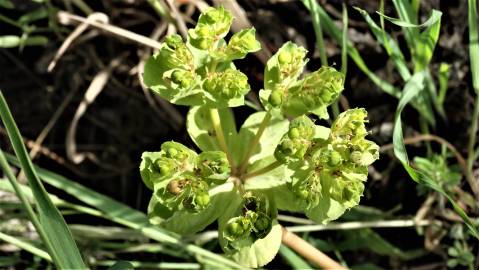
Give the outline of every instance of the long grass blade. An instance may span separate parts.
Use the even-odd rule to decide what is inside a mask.
[[[472,80],[473,87],[476,94],[476,96],[472,120],[468,145],[468,151],[467,166],[469,171],[472,172],[473,164],[476,159],[474,153],[474,148],[476,141],[476,135],[478,127],[479,109],[479,38],[477,18],[477,0],[468,0],[468,13],[469,35],[469,49],[471,66]]]
[[[413,98],[419,94],[424,87],[424,80],[426,75],[425,71],[423,72],[414,74],[404,87],[403,95],[399,102],[396,112],[394,124],[393,138],[394,152],[395,155],[399,160],[412,179],[419,184],[426,186],[438,192],[448,199],[456,212],[463,220],[473,236],[479,239],[479,231],[469,217],[464,211],[446,191],[436,182],[420,171],[413,168],[409,165],[409,161],[404,142],[402,127],[401,113],[404,108]]]
[[[53,260],[58,268],[67,269],[84,269],[86,268],[79,251],[66,223],[58,210],[50,199],[43,185],[37,176],[22,140],[20,133],[14,121],[2,92],[0,90],[0,116],[3,122],[12,145],[34,195],[38,216],[39,224],[37,230],[42,233],[42,239],[47,247]]]
[[[320,59],[323,67],[324,66],[328,66],[327,56],[326,56],[324,40],[323,35],[323,31],[321,25],[321,21],[319,13],[317,8],[318,4],[313,4],[317,1],[310,0],[306,0],[309,2],[310,10],[309,8],[312,19],[313,25],[316,37],[316,41],[317,47],[320,53]]]
[[[0,232],[0,240],[13,245],[19,248],[46,260],[48,261],[52,261],[52,259],[48,253],[44,250],[37,247],[31,243],[13,236]]]

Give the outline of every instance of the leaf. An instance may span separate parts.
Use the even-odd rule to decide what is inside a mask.
[[[328,196],[321,196],[318,206],[317,206],[305,211],[306,216],[312,220],[316,223],[322,224],[326,224],[338,218],[343,215],[345,211],[352,206],[343,202],[339,202],[333,199]]]
[[[13,9],[15,7],[12,1],[8,0],[0,0],[0,7],[7,9]]]
[[[188,133],[197,146],[203,151],[217,151],[221,149],[216,138],[214,129],[210,114],[210,108],[203,106],[199,106],[193,107],[188,112],[186,125]],[[227,108],[222,109],[218,109],[221,124],[225,138],[226,143],[229,149],[231,149],[237,145],[237,137],[236,124],[231,109]]]
[[[279,251],[279,253],[292,268],[293,269],[312,269],[312,268],[304,259],[289,248],[285,245],[281,245]]]
[[[259,141],[252,153],[249,160],[250,164],[267,157],[272,156],[277,145],[280,141],[283,135],[288,131],[289,121],[279,116],[272,116]],[[237,142],[242,142],[232,144],[232,148],[233,158],[236,159],[237,164],[243,160],[248,150],[246,146],[250,145],[254,138],[267,112],[258,112],[250,115],[243,124],[240,130],[237,138]]]
[[[193,213],[186,211],[177,211],[160,225],[169,230],[183,235],[186,234],[193,234],[203,230],[207,226],[216,220],[220,216],[222,215],[230,203],[232,196],[232,192],[235,192],[233,182],[229,182],[209,190],[209,194],[211,198],[211,205],[207,208],[197,213]]]
[[[80,252],[64,219],[49,197],[35,170],[27,152],[20,133],[12,116],[2,92],[0,92],[0,115],[12,145],[31,188],[34,196],[38,214],[38,218],[39,224],[35,222],[37,227],[36,228],[39,232],[44,243],[47,247],[52,258],[58,268],[68,268],[85,269],[86,267],[82,259]]]
[[[472,79],[473,87],[477,95],[479,95],[479,39],[477,17],[477,0],[468,0],[468,14],[469,36],[469,53],[470,55]]]
[[[400,19],[390,17],[383,14],[379,12],[376,12],[381,16],[385,18],[385,19],[398,26],[410,28],[426,28],[432,26],[437,23],[440,19],[442,15],[442,12],[433,9],[430,17],[424,23],[419,25]]]
[[[405,148],[402,129],[401,113],[405,106],[420,92],[423,87],[423,83],[425,72],[421,72],[413,75],[411,78],[406,84],[403,91],[403,95],[399,101],[399,102],[396,112],[394,124],[393,139],[394,153],[401,163],[412,179],[419,184],[424,185],[438,192],[447,198],[452,205],[457,214],[459,214],[471,232],[473,236],[479,239],[479,231],[469,217],[459,205],[455,201],[440,185],[430,178],[424,173],[411,167],[409,164],[408,156]]]
[[[286,166],[282,165],[274,169],[265,173],[252,177],[247,179],[244,186],[245,190],[267,190],[279,186],[283,185],[288,182],[290,182],[290,177],[291,171],[287,170]],[[273,156],[269,156],[269,157],[258,160],[254,163],[248,168],[248,172],[253,172],[269,165],[277,160]]]
[[[278,252],[281,245],[282,235],[282,229],[276,220],[273,222],[273,226],[269,234],[265,238],[256,240],[252,245],[245,246],[231,255],[228,255],[241,265],[251,268],[256,268],[261,267],[267,264],[272,261]],[[223,238],[220,238],[220,244]]]
[[[18,20],[18,22],[23,24],[27,24],[34,21],[40,20],[46,18],[48,18],[49,13],[47,8],[42,7],[30,12],[25,14],[21,16]]]
[[[374,35],[376,39],[385,49],[387,53],[392,60],[399,72],[403,80],[407,81],[411,76],[409,71],[404,57],[399,47],[394,39],[387,33],[376,24],[365,10],[355,7],[356,10],[359,11],[367,23],[370,29]]]

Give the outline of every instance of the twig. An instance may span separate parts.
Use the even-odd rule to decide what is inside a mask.
[[[424,134],[409,138],[404,138],[404,144],[414,144],[423,141],[435,141],[447,147],[455,156],[465,175],[466,179],[472,190],[477,199],[479,196],[479,184],[472,174],[468,169],[466,160],[462,156],[453,145],[444,139],[438,136],[430,134]],[[379,151],[384,152],[393,149],[393,144],[388,144],[381,147]]]
[[[283,227],[282,243],[290,248],[309,261],[315,265],[323,269],[327,269],[346,270],[346,268],[319,250],[303,239],[297,235],[287,230]]]
[[[94,21],[88,22],[86,18],[79,16],[63,11],[59,11],[57,15],[60,23],[66,25],[80,23],[86,23],[92,26],[103,30],[116,35],[136,42],[153,48],[158,49],[161,47],[161,43],[157,41],[124,29],[107,23],[103,23]]]
[[[96,21],[103,23],[107,23],[108,22],[108,18],[105,14],[101,13],[94,13],[87,17],[87,18],[85,22],[83,22],[72,32],[70,34],[64,41],[56,53],[54,57],[48,66],[47,70],[50,72],[53,70],[56,64],[61,57],[66,51],[73,41],[79,36],[88,28],[89,24],[89,22]]]
[[[335,223],[331,223],[327,225],[302,225],[286,227],[289,231],[294,232],[309,232],[314,231],[337,230],[350,230],[368,228],[390,228],[413,227],[418,227],[428,226],[434,224],[442,224],[438,221],[422,220],[417,221],[413,220],[383,220],[379,221],[351,222]]]

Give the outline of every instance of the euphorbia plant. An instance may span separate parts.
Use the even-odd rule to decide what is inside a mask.
[[[232,61],[244,58],[249,53],[260,50],[260,43],[256,40],[254,27],[235,33],[227,42],[225,38],[233,19],[229,12],[221,8],[208,8],[200,17],[195,28],[189,30],[186,42],[178,34],[167,37],[160,50],[146,62],[143,81],[157,94],[175,104],[191,106],[187,119],[187,131],[202,153],[198,153],[179,143],[164,142],[160,152],[143,152],[140,169],[143,181],[153,192],[148,211],[151,222],[181,234],[192,234],[200,231],[213,222],[218,221],[219,242],[226,254],[241,264],[250,267],[260,267],[272,260],[280,247],[282,230],[277,221],[278,210],[302,212],[315,222],[324,224],[339,217],[348,209],[358,204],[367,178],[368,166],[378,158],[378,145],[364,138],[368,133],[365,127],[367,112],[363,109],[354,109],[342,112],[329,128],[318,125],[307,115],[315,115],[319,118],[328,118],[327,107],[335,101],[343,89],[344,75],[330,67],[322,67],[314,72],[302,75],[306,62],[306,49],[291,42],[285,43],[267,63],[264,76],[264,88],[259,93],[265,111],[251,114],[238,131],[230,107],[244,106],[244,97],[250,90],[247,76],[236,68]]]

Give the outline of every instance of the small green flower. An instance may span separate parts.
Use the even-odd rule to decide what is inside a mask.
[[[250,89],[247,76],[240,71],[231,69],[227,69],[226,71],[219,73],[215,73],[205,80],[203,84],[203,89],[208,92],[212,95],[219,100],[226,100],[230,99],[237,98],[244,96]]]
[[[241,59],[245,57],[249,53],[255,52],[261,50],[261,44],[256,40],[255,35],[255,28],[250,28],[248,29],[244,29],[234,34],[229,41],[226,47],[224,52],[228,60]]]
[[[208,50],[213,49],[213,44],[225,36],[229,31],[233,18],[230,12],[226,11],[222,6],[218,8],[209,8],[201,14],[197,24],[194,29],[189,29],[188,32],[190,43],[195,47],[202,50]]]
[[[231,169],[227,158],[225,153],[220,151],[209,151],[199,154],[197,160],[197,167],[201,176],[204,178],[213,180],[217,183],[221,183],[227,180],[229,176]]]

